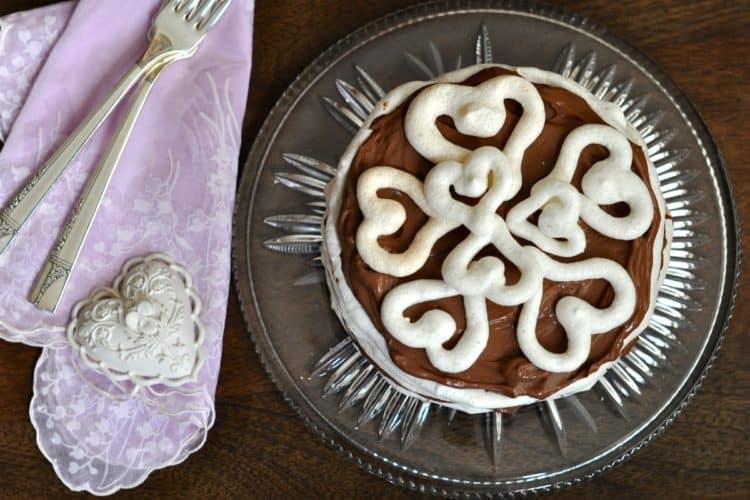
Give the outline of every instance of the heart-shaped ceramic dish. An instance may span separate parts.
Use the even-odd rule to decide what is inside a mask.
[[[130,381],[137,387],[161,384],[177,386],[194,380],[203,362],[202,346],[204,338],[204,328],[199,318],[200,301],[192,286],[192,279],[186,270],[167,255],[154,254],[128,260],[110,288],[98,288],[74,307],[67,331],[68,339],[86,365],[102,373],[114,382]]]

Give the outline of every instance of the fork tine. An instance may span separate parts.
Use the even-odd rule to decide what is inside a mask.
[[[207,6],[210,10],[214,3],[214,0],[190,0],[190,6],[186,14],[186,20],[189,22],[196,22],[196,25],[201,19],[200,14]]]
[[[198,29],[202,30],[207,31],[211,30],[220,19],[231,3],[232,0],[219,0],[219,1],[207,20],[198,24]]]
[[[185,12],[186,20],[190,17],[195,9],[196,5],[198,4],[199,0],[184,0],[184,1],[177,10],[179,12]]]
[[[197,25],[199,25],[206,20],[208,15],[214,8],[216,4],[216,0],[201,0],[200,5],[195,9],[196,13],[193,17],[193,19]]]

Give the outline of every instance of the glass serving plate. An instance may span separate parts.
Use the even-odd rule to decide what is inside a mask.
[[[235,225],[234,257],[236,285],[248,327],[267,372],[312,431],[369,472],[410,489],[448,496],[500,495],[562,487],[591,477],[623,461],[663,431],[679,413],[699,387],[718,349],[731,314],[737,277],[739,245],[735,206],[721,156],[700,117],[672,81],[643,55],[586,18],[541,5],[508,1],[453,1],[421,5],[386,16],[347,36],[321,55],[292,83],[269,115],[249,155],[239,189]],[[560,72],[592,90],[597,96],[617,103],[644,136],[675,226],[670,265],[652,323],[633,350],[592,390],[572,397],[526,407],[511,416],[498,414],[466,415],[400,395],[359,353],[332,312],[319,257],[322,191],[352,135],[382,91],[411,80],[422,79],[468,64],[491,61],[516,66],[533,66]]]

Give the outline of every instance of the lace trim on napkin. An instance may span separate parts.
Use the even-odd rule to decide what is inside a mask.
[[[214,421],[213,398],[204,387],[187,396],[176,391],[167,399],[167,405],[149,398],[148,391],[138,395],[135,403],[131,399],[120,401],[104,397],[93,384],[81,383],[79,372],[70,366],[76,366],[72,360],[76,355],[70,347],[61,349],[45,349],[36,367],[34,377],[34,395],[31,403],[30,416],[37,433],[37,444],[67,487],[76,491],[85,490],[98,495],[111,494],[119,489],[137,486],[154,470],[154,463],[164,467],[180,463],[191,453],[201,448]],[[84,377],[99,378],[98,383],[105,387],[108,383],[96,373],[86,369]]]

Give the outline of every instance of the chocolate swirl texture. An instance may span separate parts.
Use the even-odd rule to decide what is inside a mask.
[[[423,180],[434,165],[420,155],[408,142],[404,128],[404,119],[413,95],[391,111],[372,122],[370,135],[359,147],[349,167],[342,192],[339,213],[335,223],[341,246],[341,265],[347,284],[375,327],[386,341],[391,358],[398,368],[411,375],[452,387],[482,389],[510,396],[546,397],[577,380],[589,376],[604,364],[618,358],[628,347],[623,343],[641,324],[651,309],[655,247],[662,243],[660,233],[662,213],[655,212],[654,219],[645,234],[633,240],[625,241],[608,238],[579,222],[586,235],[586,249],[581,255],[559,259],[563,262],[575,262],[594,257],[603,257],[619,263],[628,271],[637,291],[636,309],[624,324],[608,332],[592,336],[589,356],[584,364],[572,372],[554,373],[538,369],[523,355],[516,339],[516,327],[520,306],[501,306],[486,300],[490,329],[489,342],[479,358],[467,370],[457,373],[445,373],[434,367],[423,349],[409,347],[396,340],[383,325],[380,309],[384,296],[399,284],[417,279],[440,279],[442,264],[448,253],[467,236],[467,230],[461,226],[438,240],[425,264],[414,274],[401,278],[373,271],[356,251],[356,232],[363,219],[356,197],[357,180],[362,173],[375,166],[386,165],[403,170]],[[605,123],[584,99],[563,88],[541,84],[534,84],[544,103],[546,118],[542,133],[525,152],[522,163],[523,185],[515,197],[501,205],[497,212],[504,217],[510,208],[528,197],[532,186],[552,170],[566,136],[580,125]],[[613,300],[613,290],[606,281],[597,279],[572,282],[545,281],[536,332],[541,346],[555,353],[567,349],[567,337],[555,315],[555,304],[563,296],[576,296],[597,307],[607,307]],[[392,252],[403,252],[427,220],[426,216],[408,196],[396,190],[384,189],[377,195],[395,200],[406,208],[406,223],[396,233],[378,238],[379,245]],[[488,145],[502,149],[522,112],[517,102],[506,101],[506,122],[494,137],[484,138],[463,135],[457,131],[449,117],[440,117],[438,126],[445,139],[471,150]],[[463,299],[457,296],[412,306],[405,314],[414,321],[428,310],[437,308],[449,313],[457,324],[456,332],[444,346],[449,349],[461,336],[466,324]],[[570,184],[580,189],[583,176],[593,164],[608,157],[605,147],[593,145],[584,148]],[[648,163],[640,147],[632,143],[632,171],[645,181],[654,206],[657,200],[650,184]],[[516,74],[511,70],[499,67],[482,69],[461,83],[472,86],[501,75]],[[512,283],[519,279],[519,271],[493,247],[488,245],[476,258],[491,255],[505,260],[507,282]],[[615,204],[603,208],[613,216],[626,216],[628,205]],[[474,204],[478,200],[453,195],[465,203]]]

